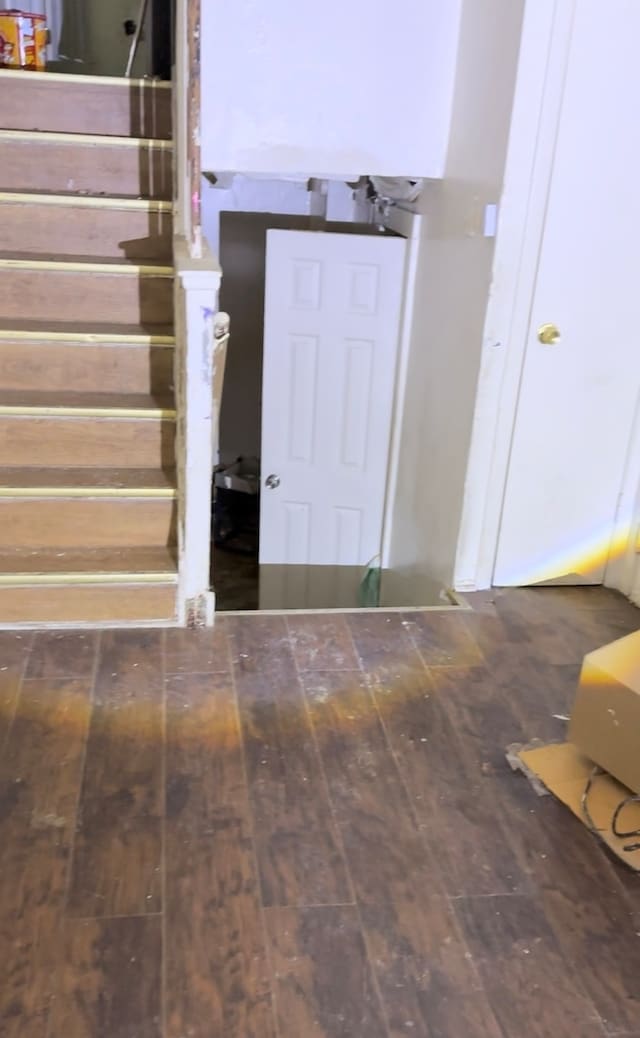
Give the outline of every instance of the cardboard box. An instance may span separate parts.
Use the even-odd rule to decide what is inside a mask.
[[[238,461],[215,472],[215,487],[251,495],[258,495],[260,482],[259,471],[259,461],[255,459],[239,459]]]
[[[640,793],[640,631],[590,653],[585,657],[569,728],[568,737],[580,752],[634,793]]]

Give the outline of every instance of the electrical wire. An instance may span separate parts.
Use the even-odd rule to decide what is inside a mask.
[[[594,833],[599,834],[605,830],[597,827],[591,815],[588,804],[588,799],[596,777],[605,773],[597,764],[591,771],[581,798],[581,806],[588,828]],[[640,795],[633,795],[626,798],[618,805],[613,814],[611,822],[611,831],[616,838],[624,840],[634,837],[640,837],[640,828],[628,831],[618,830],[618,819],[625,807],[632,803],[640,803]],[[640,841],[625,845],[621,848],[627,853],[631,853],[640,849]]]
[[[616,809],[613,816],[611,826],[613,834],[620,839],[628,839],[632,837],[640,837],[640,828],[634,830],[626,831],[618,830],[617,824],[619,816],[624,808],[631,803],[640,803],[640,795],[632,795],[621,802]],[[640,841],[623,846],[623,850],[629,853],[640,849]]]

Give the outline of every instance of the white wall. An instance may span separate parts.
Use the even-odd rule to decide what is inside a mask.
[[[460,42],[449,147],[443,181],[427,184],[419,205],[424,218],[416,284],[416,294],[405,404],[399,448],[399,465],[390,539],[390,565],[397,570],[417,571],[451,586],[460,522],[486,310],[490,288],[494,240],[483,236],[484,206],[500,201],[519,47],[524,0],[463,0]]]
[[[378,0],[325,0],[319,7],[294,0],[236,0],[229,2],[202,0],[202,161],[204,170],[287,173],[339,174],[349,180],[360,174],[440,177],[443,173],[448,139],[461,0],[406,0],[394,5]],[[499,64],[503,57],[496,49],[495,59]]]

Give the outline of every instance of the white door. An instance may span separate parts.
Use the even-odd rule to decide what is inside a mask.
[[[393,237],[301,231],[271,230],[267,235],[262,426],[262,481],[260,535],[261,564],[363,566],[380,552],[404,274],[405,240]]]
[[[636,53],[640,32],[640,5],[634,0],[617,0],[604,9],[600,0],[581,0],[577,7],[526,350],[499,537],[494,585],[519,585],[554,580],[575,583],[601,583],[604,577],[640,389],[640,192],[637,185],[640,162],[640,64]],[[539,329],[547,323],[558,327],[560,341],[548,346],[539,341]]]

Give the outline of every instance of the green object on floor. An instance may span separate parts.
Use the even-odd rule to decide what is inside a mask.
[[[368,564],[363,578],[360,584],[358,592],[358,603],[360,608],[378,608],[380,600],[381,578],[381,569],[379,565],[374,565],[378,558],[377,556]]]

